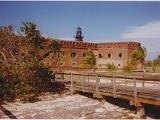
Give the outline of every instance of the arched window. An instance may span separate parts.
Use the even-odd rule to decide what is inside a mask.
[[[111,58],[111,54],[109,52],[108,57],[109,58]]]
[[[86,53],[83,53],[83,57],[87,56],[86,55]]]
[[[72,58],[76,57],[76,53],[72,52],[71,55]]]
[[[101,54],[97,55],[100,57],[98,58],[103,58],[103,55]]]
[[[76,63],[74,61],[72,64],[72,67],[74,67]]]

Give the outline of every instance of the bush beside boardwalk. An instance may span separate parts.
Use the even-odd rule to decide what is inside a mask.
[[[0,93],[0,97],[1,101],[4,100],[12,101],[17,98],[29,99],[26,97],[37,95],[41,93],[42,92],[48,91],[52,87],[52,83],[51,82],[54,78],[52,71],[43,63],[43,59],[49,56],[50,53],[54,53],[59,52],[57,46],[58,48],[58,44],[52,44],[56,42],[57,41],[52,41],[48,48],[44,48],[43,43],[50,41],[41,36],[40,32],[37,28],[35,23],[30,22],[24,22],[21,28],[21,34],[17,34],[12,26],[1,26],[0,29],[0,83],[1,88]]]

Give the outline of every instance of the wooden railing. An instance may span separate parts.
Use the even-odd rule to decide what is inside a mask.
[[[140,115],[140,118],[145,118],[145,113],[143,104],[150,104],[158,106],[160,106],[160,79],[154,78],[147,78],[134,76],[130,76],[110,75],[106,75],[94,73],[69,73],[59,72],[55,72],[55,80],[64,82],[69,88],[72,94],[76,92],[77,91],[88,92],[93,93],[93,96],[98,98],[102,98],[104,96],[110,96],[116,98],[120,98],[125,99],[130,101],[130,105],[134,105],[137,107],[137,111]]]
[[[158,105],[159,107],[160,103],[160,79],[147,78],[134,76],[127,76],[109,75],[105,75],[93,73],[69,73],[59,72],[57,73],[56,74],[56,80],[57,80],[70,83],[70,87],[71,93],[74,93],[76,91],[88,92],[92,92],[94,95],[95,96],[99,97],[104,95],[111,96],[115,98],[122,98],[127,99],[131,101],[134,101],[135,105],[139,102],[150,104]]]

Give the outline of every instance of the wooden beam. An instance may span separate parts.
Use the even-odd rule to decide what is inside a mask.
[[[135,105],[137,104],[137,89],[136,84],[136,80],[137,79],[133,78],[134,84],[134,93]]]
[[[127,87],[127,79],[126,77],[125,80],[125,87]],[[127,75],[125,76],[127,77]]]
[[[83,93],[85,90],[85,76],[83,74]]]
[[[134,105],[134,101],[129,100],[131,101],[129,101],[130,106]]]
[[[76,88],[80,90],[81,91],[87,91],[92,93],[96,93],[96,95],[113,96],[111,97],[117,98],[121,98],[133,101],[135,102],[135,106],[140,103],[150,104],[160,106],[160,97],[158,97],[160,92],[160,89],[146,88],[141,87],[143,86],[137,88],[137,82],[139,82],[136,77],[132,77],[133,86],[128,86],[126,87],[118,83],[119,79],[121,82],[121,80],[114,76],[112,76],[112,84],[110,83],[100,83],[99,75],[97,73],[96,76],[89,75],[92,77],[96,77],[96,82],[88,81],[90,82],[85,82],[85,74],[79,74],[65,73],[61,73],[57,75],[61,75],[59,76],[63,75],[61,74],[70,75],[70,90],[72,94],[73,94],[76,89]],[[83,80],[79,81],[81,80],[77,81],[76,79],[73,79],[73,75],[83,76]],[[63,80],[63,76],[61,79]],[[151,84],[154,82],[155,84],[154,80]],[[77,88],[78,86],[79,88]],[[87,76],[88,78],[88,75]],[[126,78],[127,80],[127,77]],[[66,80],[65,81],[66,83]],[[138,93],[140,94],[137,94]]]
[[[140,119],[145,119],[146,118],[145,113],[144,105],[142,103],[138,102],[136,107],[137,109],[137,114],[139,114]]]
[[[113,83],[113,97],[116,98],[117,98],[116,89],[116,79],[114,75],[113,74],[113,79],[112,77]]]
[[[96,94],[99,94],[99,85],[98,85],[100,81],[99,80],[97,73],[96,75]]]
[[[73,74],[71,72],[70,74],[71,86],[71,94],[75,93],[74,92],[74,87],[73,78]]]

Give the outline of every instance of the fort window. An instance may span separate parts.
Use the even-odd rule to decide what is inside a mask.
[[[108,54],[108,58],[111,58],[111,54]]]
[[[76,53],[71,53],[71,57],[73,58],[76,57]]]
[[[123,57],[122,56],[122,53],[119,53],[119,58]]]
[[[75,65],[75,63],[72,63],[73,68]]]
[[[83,53],[83,57],[87,56],[86,55],[86,53]]]
[[[101,54],[97,55],[100,57],[98,58],[103,58],[103,55]]]

